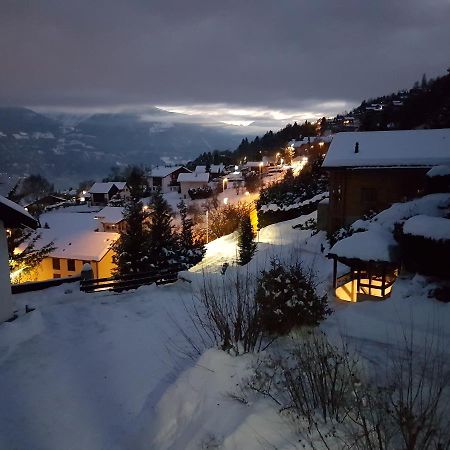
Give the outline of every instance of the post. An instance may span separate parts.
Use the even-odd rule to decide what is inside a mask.
[[[333,288],[336,289],[337,285],[337,257],[335,256],[333,256]]]
[[[209,212],[207,209],[206,214],[206,243],[210,242],[209,241]]]
[[[14,317],[14,306],[12,296],[10,281],[9,258],[7,242],[6,231],[3,221],[0,220],[0,323],[1,323]]]

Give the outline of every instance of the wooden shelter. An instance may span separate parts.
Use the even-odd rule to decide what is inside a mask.
[[[398,274],[399,264],[397,245],[390,234],[366,231],[357,233],[336,243],[329,252],[328,257],[333,260],[333,287],[336,297],[342,300],[355,302],[360,301],[385,299],[389,297],[394,283]]]

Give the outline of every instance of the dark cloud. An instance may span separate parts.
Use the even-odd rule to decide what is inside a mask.
[[[77,107],[156,104],[165,105],[195,105],[218,104],[251,106],[271,110],[322,112],[336,112],[329,105],[349,105],[367,97],[410,86],[425,71],[430,77],[442,73],[449,63],[448,56],[450,4],[447,0],[343,0],[283,0],[276,2],[272,0],[167,0],[161,1],[125,0],[0,0],[0,104],[44,105]]]

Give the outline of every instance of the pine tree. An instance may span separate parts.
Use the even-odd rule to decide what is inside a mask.
[[[181,231],[178,237],[179,254],[181,262],[188,268],[201,261],[205,251],[203,244],[194,242],[192,230],[193,226],[193,221],[187,215],[187,207],[183,200],[177,205],[181,218]]]
[[[150,237],[148,226],[148,213],[144,210],[142,202],[132,196],[125,206],[124,211],[124,219],[126,220],[127,226],[125,230],[121,232],[120,237],[112,246],[114,252],[113,261],[116,265],[115,274],[122,275],[149,271],[150,267],[149,249]]]
[[[41,239],[41,234],[28,229],[16,229],[12,229],[7,239],[9,258],[10,272],[14,274],[13,283],[18,283],[28,279],[30,274],[36,269],[44,258],[45,258],[55,249],[53,241],[37,249],[36,245],[37,241]],[[21,248],[25,248],[21,251],[17,253],[17,248]]]
[[[150,213],[150,223],[149,227],[150,241],[150,247],[149,252],[150,262],[153,267],[159,268],[163,268],[178,261],[178,247],[176,237],[173,232],[171,212],[170,207],[159,190],[153,194],[152,201],[152,209]]]
[[[254,233],[249,215],[247,215],[242,218],[239,229],[238,236],[238,243],[239,255],[238,262],[240,265],[244,265],[248,263],[252,258],[255,252],[256,252],[257,244],[254,240],[255,238],[255,233]]]

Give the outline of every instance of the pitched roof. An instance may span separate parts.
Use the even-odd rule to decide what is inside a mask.
[[[27,226],[32,228],[36,228],[38,224],[36,220],[22,207],[16,203],[0,195],[0,219],[6,227],[17,227],[22,225]]]
[[[171,174],[172,173],[182,168],[184,168],[183,166],[167,167],[163,166],[159,166],[152,169],[151,168],[150,176],[153,177],[159,177],[164,178]],[[187,169],[185,168],[185,170],[189,170]]]
[[[110,247],[120,236],[118,233],[106,232],[98,232],[86,230],[84,231],[72,231],[61,235],[59,234],[55,236],[54,230],[50,229],[38,229],[41,236],[35,244],[35,248],[40,249],[52,241],[55,248],[49,255],[50,257],[74,259],[80,260],[99,261],[103,258],[108,251]]]
[[[209,179],[209,173],[180,173],[178,176],[177,181],[180,182],[193,182],[204,183],[208,183]]]
[[[196,165],[194,172],[197,173],[205,173],[206,171],[206,166],[202,165],[198,165],[197,167]]]
[[[123,213],[124,209],[121,207],[116,207],[106,206],[97,213],[96,217],[99,221],[103,223],[107,223],[116,224],[124,220]]]
[[[435,165],[450,163],[450,129],[435,129],[431,130],[412,130],[390,131],[358,132],[344,132],[335,134],[322,167],[398,167],[421,166],[429,167]],[[354,152],[357,143],[358,153]]]
[[[219,173],[224,171],[225,168],[223,163],[216,165],[212,164],[210,167],[210,173]]]
[[[126,185],[126,182],[97,182],[90,188],[89,193],[94,194],[105,194],[109,192],[113,186],[116,186],[119,190],[120,191],[124,189]]]

